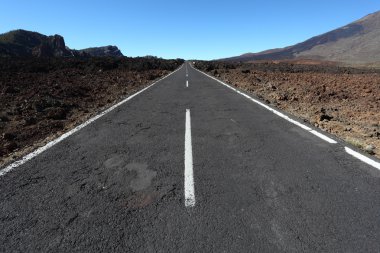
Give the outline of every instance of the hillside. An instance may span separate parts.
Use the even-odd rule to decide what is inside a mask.
[[[309,59],[325,61],[331,61],[348,63],[353,64],[364,64],[380,62],[380,11],[379,11],[345,26],[307,40],[301,43],[291,46],[279,49],[268,50],[258,53],[252,53],[244,54],[240,56],[223,59],[229,61],[239,61],[268,60]]]

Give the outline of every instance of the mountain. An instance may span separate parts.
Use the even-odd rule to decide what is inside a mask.
[[[108,45],[110,46],[99,47],[95,47],[79,50],[77,50],[78,52],[83,53],[89,54],[91,56],[98,57],[107,56],[122,57],[123,55],[117,46],[112,46]]]
[[[364,64],[376,62],[380,62],[380,11],[372,14],[368,15],[363,18],[345,26],[307,40],[301,43],[291,46],[283,48],[269,50],[257,53],[251,53],[245,54],[235,57],[227,58],[221,60],[230,61],[242,61],[265,60],[307,59],[316,60],[341,62],[355,64]]]
[[[4,34],[0,34],[0,56],[9,56],[26,57],[30,56],[41,57],[57,57],[72,56],[71,52],[65,45],[63,37],[59,35],[49,36],[43,35],[36,32],[32,32],[24,30],[14,30]]]
[[[124,56],[116,46],[109,46],[77,50],[73,50],[66,46],[63,36],[58,35],[48,36],[35,32],[28,31],[20,29],[8,32],[0,35],[0,57],[70,57],[113,56]]]

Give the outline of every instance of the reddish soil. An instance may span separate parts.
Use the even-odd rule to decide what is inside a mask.
[[[329,61],[324,61],[308,59],[291,59],[289,60],[274,60],[270,61],[262,60],[251,61],[248,63],[271,63],[275,64],[284,63],[292,64],[311,65],[316,65],[333,66],[337,66],[341,65],[341,63]]]
[[[144,87],[150,83],[174,70],[182,64],[183,60],[165,60],[154,58],[93,58],[85,60],[75,59],[22,59],[6,58],[0,60],[0,164],[8,163],[74,127],[100,111],[119,101],[130,94]]]
[[[305,65],[285,63],[254,63],[238,64],[214,62],[197,62],[196,67],[213,75],[218,78],[239,88],[255,95],[268,103],[305,120],[318,127],[339,137],[371,154],[380,157],[380,70],[345,68],[332,65]]]

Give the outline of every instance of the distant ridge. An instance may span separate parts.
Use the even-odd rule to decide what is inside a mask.
[[[20,29],[1,34],[0,35],[0,57],[88,57],[95,56],[99,57],[104,56],[124,56],[116,46],[109,46],[77,50],[73,50],[66,46],[63,36],[58,35],[48,36],[35,32]]]
[[[371,63],[380,61],[380,11],[369,15],[345,26],[307,40],[298,44],[284,48],[268,50],[257,53],[249,53],[234,57],[221,59],[225,61],[237,61],[272,60],[307,59],[326,61],[343,62],[357,64]]]
[[[110,46],[99,47],[95,47],[79,50],[78,51],[78,52],[82,52],[88,54],[92,56],[98,57],[105,56],[110,56],[119,57],[123,56],[123,55],[117,46],[113,46],[109,45]]]

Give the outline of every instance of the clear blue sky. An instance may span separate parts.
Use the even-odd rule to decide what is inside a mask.
[[[58,34],[64,36],[67,45],[71,48],[79,49],[89,47],[107,45],[117,45],[125,55],[130,56],[154,55],[165,58],[206,59],[213,59],[237,55],[248,52],[256,52],[268,49],[291,45],[338,27],[342,26],[370,13],[380,10],[380,0],[320,0],[316,1],[306,0],[221,0],[217,1],[205,0],[149,0],[138,0],[134,1],[122,0],[110,0],[106,1],[92,0],[43,1],[39,0],[3,0],[0,9],[0,33],[20,28],[39,32],[47,35]]]

